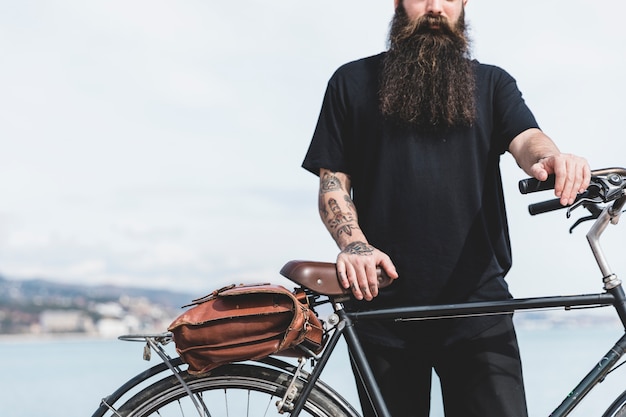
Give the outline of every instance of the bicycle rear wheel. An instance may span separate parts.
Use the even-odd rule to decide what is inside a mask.
[[[279,414],[275,405],[284,395],[291,380],[291,375],[281,371],[261,366],[245,364],[233,364],[223,366],[201,376],[191,376],[184,371],[181,375],[190,388],[204,404],[210,416],[220,417],[261,416],[276,416],[285,414]],[[187,392],[173,374],[154,383],[136,394],[118,409],[119,415],[126,417],[168,416],[190,416],[199,415]],[[333,392],[321,389],[317,385],[309,397],[301,415],[317,417],[355,417],[359,414],[344,400]],[[301,392],[302,381],[297,381],[298,392]]]
[[[601,417],[626,417],[626,391],[624,391],[612,404],[606,412]]]

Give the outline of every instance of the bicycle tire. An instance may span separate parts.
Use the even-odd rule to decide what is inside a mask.
[[[277,416],[286,414],[279,414],[275,405],[284,395],[293,376],[285,372],[257,365],[241,364],[230,364],[218,368],[205,375],[193,376],[184,371],[181,375],[192,391],[201,397],[211,416],[237,417],[244,416]],[[192,416],[198,414],[188,394],[173,374],[152,384],[136,394],[121,406],[118,410],[119,415],[124,417],[173,416]],[[315,417],[357,417],[358,413],[340,397],[335,397],[316,386],[311,393],[300,415]],[[301,391],[302,381],[298,380],[296,387]]]
[[[626,391],[624,391],[611,405],[607,410],[601,417],[626,417]]]

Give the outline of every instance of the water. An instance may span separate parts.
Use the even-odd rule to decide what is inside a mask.
[[[142,361],[142,344],[113,340],[72,338],[56,339],[23,339],[1,338],[0,343],[0,400],[2,417],[69,417],[90,416],[98,406],[100,400],[133,375],[156,363]],[[583,328],[577,331],[569,329],[518,329],[522,352],[530,416],[548,416],[561,400],[610,348],[620,335],[619,329]],[[625,372],[620,369],[592,392],[571,416],[585,417],[600,415],[614,398],[626,388]],[[357,403],[345,352],[337,352],[322,377],[349,400]],[[440,393],[434,391],[432,417],[441,417]]]

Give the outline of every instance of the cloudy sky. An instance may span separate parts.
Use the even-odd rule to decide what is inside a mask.
[[[314,127],[327,80],[339,64],[384,50],[392,0],[271,0],[211,1],[117,0],[25,0],[0,4],[0,274],[10,278],[46,278],[64,282],[101,283],[176,288],[202,293],[231,282],[281,282],[278,270],[290,259],[334,261],[337,250],[318,217],[316,206],[317,179],[299,167]],[[580,0],[471,0],[466,10],[477,60],[501,66],[514,76],[544,130],[566,151],[586,156],[593,168],[626,165],[626,144],[623,131],[626,62],[623,0],[609,0],[595,4]],[[568,235],[571,220],[562,212],[536,217],[528,216],[526,205],[552,196],[519,196],[516,182],[525,176],[507,154],[502,160],[514,251],[514,268],[508,279],[515,296],[600,291],[600,276],[584,238],[588,223]],[[615,272],[626,271],[622,229],[610,227],[605,244]]]

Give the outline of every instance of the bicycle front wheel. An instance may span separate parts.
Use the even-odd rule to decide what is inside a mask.
[[[606,412],[601,417],[626,417],[626,391],[624,391],[612,404]]]
[[[203,376],[192,376],[183,371],[181,375],[197,399],[207,411],[201,415],[226,417],[257,416],[280,416],[275,403],[283,398],[292,378],[290,374],[277,370],[261,366],[245,364],[230,364],[218,368]],[[198,411],[184,388],[175,376],[171,375],[154,383],[136,394],[118,409],[119,415],[124,417],[171,416],[189,416],[198,415]],[[358,413],[344,400],[332,391],[320,389],[317,385],[307,399],[302,415],[317,417],[357,417]],[[302,381],[298,380],[296,387],[301,391]]]

